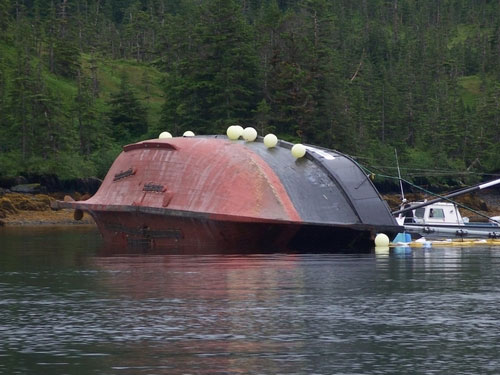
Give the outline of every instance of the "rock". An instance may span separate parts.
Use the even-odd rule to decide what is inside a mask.
[[[0,210],[8,214],[15,214],[19,211],[47,211],[50,207],[51,203],[54,199],[46,195],[38,194],[39,195],[24,194],[14,193],[10,193],[3,196],[0,200]]]
[[[28,180],[23,176],[16,176],[13,181],[13,185],[21,185],[28,184]]]
[[[27,211],[44,211],[50,209],[50,201],[43,199],[38,199],[37,197],[25,196],[21,196],[12,201],[18,210]]]
[[[41,203],[47,207],[50,207],[53,201],[55,201],[55,199],[47,195],[43,194],[39,194],[34,197],[37,201]]]
[[[3,212],[5,215],[10,214],[14,214],[18,212],[17,208],[15,206],[11,200],[8,198],[4,197],[0,199],[0,212]]]
[[[10,214],[14,214],[18,212],[17,208],[15,206],[11,200],[5,197],[4,197],[0,199],[0,218],[5,218]]]
[[[489,211],[490,209],[485,201],[477,196],[476,194],[466,194],[468,195],[464,195],[457,198],[456,201],[462,204],[467,207],[471,208],[475,210],[484,211]]]
[[[50,206],[55,200],[52,196],[39,194],[37,195],[13,193],[9,193],[0,197],[0,226],[4,225],[9,226],[14,225],[71,224],[80,223],[89,224],[93,224],[92,217],[82,217],[80,221],[75,221],[72,216],[74,210],[61,210],[57,212],[50,210]]]
[[[10,188],[12,192],[24,194],[38,194],[42,192],[44,190],[42,186],[38,183],[33,183],[35,184],[26,184],[16,185]]]

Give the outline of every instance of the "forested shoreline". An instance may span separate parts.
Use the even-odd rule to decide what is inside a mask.
[[[431,0],[281,0],[141,0],[0,0],[0,177],[52,175],[62,179],[104,175],[123,144],[154,137],[165,129],[178,136],[188,129],[198,134],[224,133],[228,125],[254,126],[262,136],[271,131],[287,141],[317,144],[352,155],[372,173],[395,176],[395,149],[405,178],[421,183],[459,184],[472,182],[500,172],[500,1]]]

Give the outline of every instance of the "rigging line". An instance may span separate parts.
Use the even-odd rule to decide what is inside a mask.
[[[432,173],[431,171],[418,173],[412,173],[407,170],[406,175],[410,177],[438,177],[451,176],[460,177],[477,176],[481,176],[500,177],[500,174],[486,173],[474,173],[468,172],[454,173],[434,171]],[[384,170],[383,167],[372,166],[372,168],[379,170]],[[402,170],[406,170],[403,167]]]
[[[500,175],[500,174],[488,173],[477,172],[467,171],[454,170],[444,169],[430,169],[422,168],[404,167],[400,167],[401,170],[410,170],[415,171],[430,172],[449,173],[468,174],[493,175]],[[393,166],[375,165],[371,165],[372,167],[377,168],[381,168],[393,170],[398,168]]]
[[[489,176],[500,176],[500,174],[498,173],[475,172],[471,171],[464,171],[444,169],[434,169],[422,168],[404,167],[400,167],[401,170],[426,171],[424,172],[437,172],[454,174],[454,173],[463,175],[468,174],[482,175]],[[369,165],[373,168],[386,169],[396,169],[398,168],[393,166],[375,165]],[[355,157],[353,158],[367,159],[376,160],[373,158]]]
[[[472,208],[462,204],[453,200],[440,195],[441,194],[434,193],[426,189],[414,184],[409,181],[405,180],[405,179],[387,175],[378,174],[378,176],[385,178],[391,179],[395,179],[403,181],[411,186],[428,194],[440,198],[456,205],[462,208],[472,212],[481,217],[486,218],[489,220],[492,218]],[[371,173],[368,174],[374,174],[368,169],[358,164],[359,167]]]
[[[477,215],[487,219],[490,220],[490,217],[472,208],[446,197],[436,193],[430,191],[419,186],[409,182],[409,181],[404,180],[405,182],[409,184],[413,187],[421,190],[425,192],[430,195],[437,197],[454,204],[462,208],[472,212]]]
[[[436,172],[434,173],[407,173],[407,176],[410,177],[453,177],[455,178],[471,176],[468,174],[452,174],[441,172],[443,173]]]
[[[435,173],[433,172],[444,173],[456,173],[465,174],[463,173],[469,174],[474,173],[476,172],[464,171],[452,170],[438,169],[434,169],[414,168],[402,167],[399,169],[408,171],[425,172],[430,172]],[[389,170],[397,169],[397,167],[381,166],[377,166],[378,168],[391,169]]]

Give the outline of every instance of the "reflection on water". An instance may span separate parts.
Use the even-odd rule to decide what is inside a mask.
[[[500,248],[487,247],[479,248],[391,249],[385,252],[350,255],[315,254],[222,255],[182,255],[131,253],[121,249],[105,249],[94,228],[39,229],[0,230],[0,374],[345,374],[404,374],[409,373],[470,374],[497,374],[500,367],[498,334],[500,326]]]

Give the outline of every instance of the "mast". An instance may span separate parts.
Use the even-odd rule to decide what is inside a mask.
[[[401,175],[398,158],[397,151],[396,147],[395,149],[394,149],[397,166],[399,182],[400,184],[401,196],[402,202],[405,202],[405,200],[403,188],[402,182]]]

